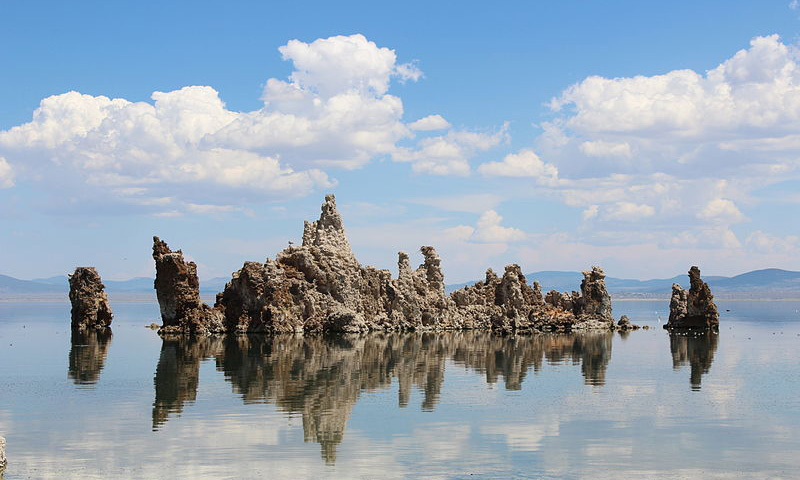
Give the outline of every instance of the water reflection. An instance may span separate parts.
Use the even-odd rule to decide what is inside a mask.
[[[245,335],[221,337],[180,337],[164,339],[155,376],[155,398],[152,421],[154,430],[195,400],[199,381],[199,365],[202,360],[214,358],[218,369],[245,403],[271,403],[286,413],[302,415],[305,440],[320,443],[322,458],[328,463],[335,463],[337,451],[353,408],[362,392],[389,388],[393,381],[397,381],[399,407],[407,407],[415,387],[422,393],[421,410],[432,411],[439,400],[448,360],[484,375],[487,382],[494,384],[502,376],[507,390],[519,390],[529,370],[540,371],[544,364],[580,363],[585,383],[592,385],[603,385],[611,353],[612,336],[611,332],[553,335],[497,336],[481,332],[456,332],[446,334],[418,333],[339,336],[281,336]]]
[[[677,370],[688,364],[690,365],[690,381],[692,390],[699,391],[701,387],[701,383],[702,375],[709,372],[718,343],[718,333],[711,331],[706,332],[686,335],[676,334],[670,334],[670,346],[673,362],[673,369]]]
[[[100,373],[103,369],[111,342],[111,329],[93,330],[73,330],[71,336],[71,345],[69,355],[69,362],[68,377],[78,385],[93,385],[97,383]]]

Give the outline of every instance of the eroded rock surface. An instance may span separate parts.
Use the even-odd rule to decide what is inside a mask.
[[[420,247],[423,263],[413,270],[409,255],[403,252],[398,253],[398,276],[394,279],[389,271],[361,265],[353,254],[333,195],[326,195],[318,221],[305,222],[301,246],[291,245],[264,263],[246,262],[217,297],[214,309],[202,305],[199,299],[199,287],[194,262],[185,262],[180,252],[171,252],[165,243],[155,237],[153,254],[157,267],[156,287],[164,321],[164,332],[266,332],[270,333],[327,332],[355,333],[372,330],[433,330],[490,329],[503,332],[540,330],[559,331],[578,329],[614,329],[615,325],[611,313],[611,300],[605,288],[603,271],[598,266],[584,273],[581,291],[568,294],[553,292],[543,299],[539,283],[529,284],[518,265],[508,265],[501,278],[489,269],[485,280],[446,295],[440,256],[432,246]]]
[[[698,266],[692,266],[689,271],[690,289],[687,293],[678,283],[673,284],[670,305],[670,314],[668,323],[664,325],[664,329],[717,329],[719,324],[719,314],[709,287],[701,278]]]
[[[113,316],[109,301],[99,274],[94,267],[77,267],[72,275],[69,275],[69,283],[70,287],[69,296],[71,303],[71,325],[73,330],[106,329],[111,325]]]
[[[163,323],[160,333],[211,333],[224,331],[221,312],[212,308],[201,302],[199,294],[199,283],[195,262],[186,262],[180,249],[172,252],[166,243],[157,237],[153,237],[153,256],[156,268],[156,276],[154,284],[160,308]]]
[[[2,474],[2,472],[5,468],[7,464],[7,460],[5,454],[6,441],[4,437],[0,436],[0,474]]]

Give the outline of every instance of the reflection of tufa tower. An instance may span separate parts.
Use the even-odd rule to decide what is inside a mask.
[[[93,329],[74,329],[71,335],[71,346],[69,354],[69,366],[68,377],[78,385],[91,385],[96,384],[105,362],[112,337],[110,329],[97,330]]]
[[[688,363],[690,366],[690,381],[692,390],[700,390],[701,386],[702,375],[709,373],[718,342],[718,334],[713,331],[707,331],[699,334],[689,336],[673,334],[670,335],[670,345],[673,361],[673,369],[677,370]]]
[[[166,422],[170,414],[182,412],[185,403],[191,403],[195,401],[199,382],[199,365],[201,361],[214,356],[221,350],[223,340],[219,337],[209,336],[190,337],[186,336],[176,336],[163,338],[161,352],[154,379],[155,397],[152,414],[152,430],[157,430],[159,426]]]
[[[474,331],[440,334],[428,332],[324,336],[290,335],[241,335],[222,337],[180,337],[164,340],[155,378],[156,397],[153,410],[153,429],[166,421],[171,413],[178,413],[196,397],[200,361],[212,357],[216,358],[217,371],[221,371],[246,404],[269,403],[286,413],[302,415],[305,440],[319,443],[322,457],[328,465],[334,463],[351,413],[362,392],[389,388],[394,380],[398,383],[399,407],[407,407],[416,390],[421,396],[421,410],[431,411],[437,406],[444,383],[445,369],[448,360],[486,375],[487,382],[495,383],[501,375],[508,390],[519,390],[529,370],[539,371],[545,363],[580,363],[586,384],[603,384],[611,352],[611,332],[592,332],[560,335],[500,336]]]

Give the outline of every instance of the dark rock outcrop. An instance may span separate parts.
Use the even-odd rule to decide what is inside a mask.
[[[717,329],[719,324],[719,314],[709,287],[700,277],[700,269],[696,266],[692,266],[688,272],[690,281],[690,291],[686,291],[678,284],[673,284],[670,305],[670,314],[668,323],[664,325],[664,329]]]
[[[172,252],[156,236],[153,254],[157,268],[156,287],[164,321],[163,333],[215,332],[219,331],[284,333],[315,332],[355,333],[372,330],[440,330],[491,329],[502,332],[544,330],[615,329],[611,311],[611,300],[605,288],[603,270],[597,267],[585,272],[580,293],[564,294],[553,292],[543,299],[539,283],[529,284],[518,265],[508,265],[501,279],[489,269],[484,280],[446,296],[441,260],[433,246],[421,246],[423,262],[416,270],[412,269],[408,254],[398,253],[398,276],[394,279],[389,271],[361,265],[353,254],[333,195],[326,195],[318,221],[305,222],[301,246],[291,245],[263,263],[246,261],[218,295],[213,309],[200,303],[195,263],[184,261],[181,252]]]
[[[199,290],[199,283],[195,262],[186,262],[181,251],[172,252],[166,243],[157,237],[153,237],[153,256],[156,268],[156,277],[154,283],[163,323],[160,333],[211,333],[224,331],[221,312],[211,308],[200,301]]]
[[[73,330],[104,329],[108,328],[112,322],[113,315],[104,286],[96,269],[92,267],[77,267],[72,275],[69,275],[69,283],[70,287],[69,296],[71,303],[71,325]]]

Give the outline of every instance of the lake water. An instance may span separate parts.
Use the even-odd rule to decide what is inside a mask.
[[[614,301],[614,316],[624,315],[652,329],[625,334],[599,333],[500,337],[481,332],[430,334],[378,334],[351,337],[253,336],[163,340],[145,326],[158,318],[158,306],[150,302],[125,302],[112,300],[115,315],[112,337],[71,336],[68,303],[0,303],[0,435],[6,436],[9,463],[4,478],[424,478],[798,478],[800,461],[800,301],[751,302],[718,301],[722,314],[719,334],[671,336],[660,327],[667,315],[668,301]]]

